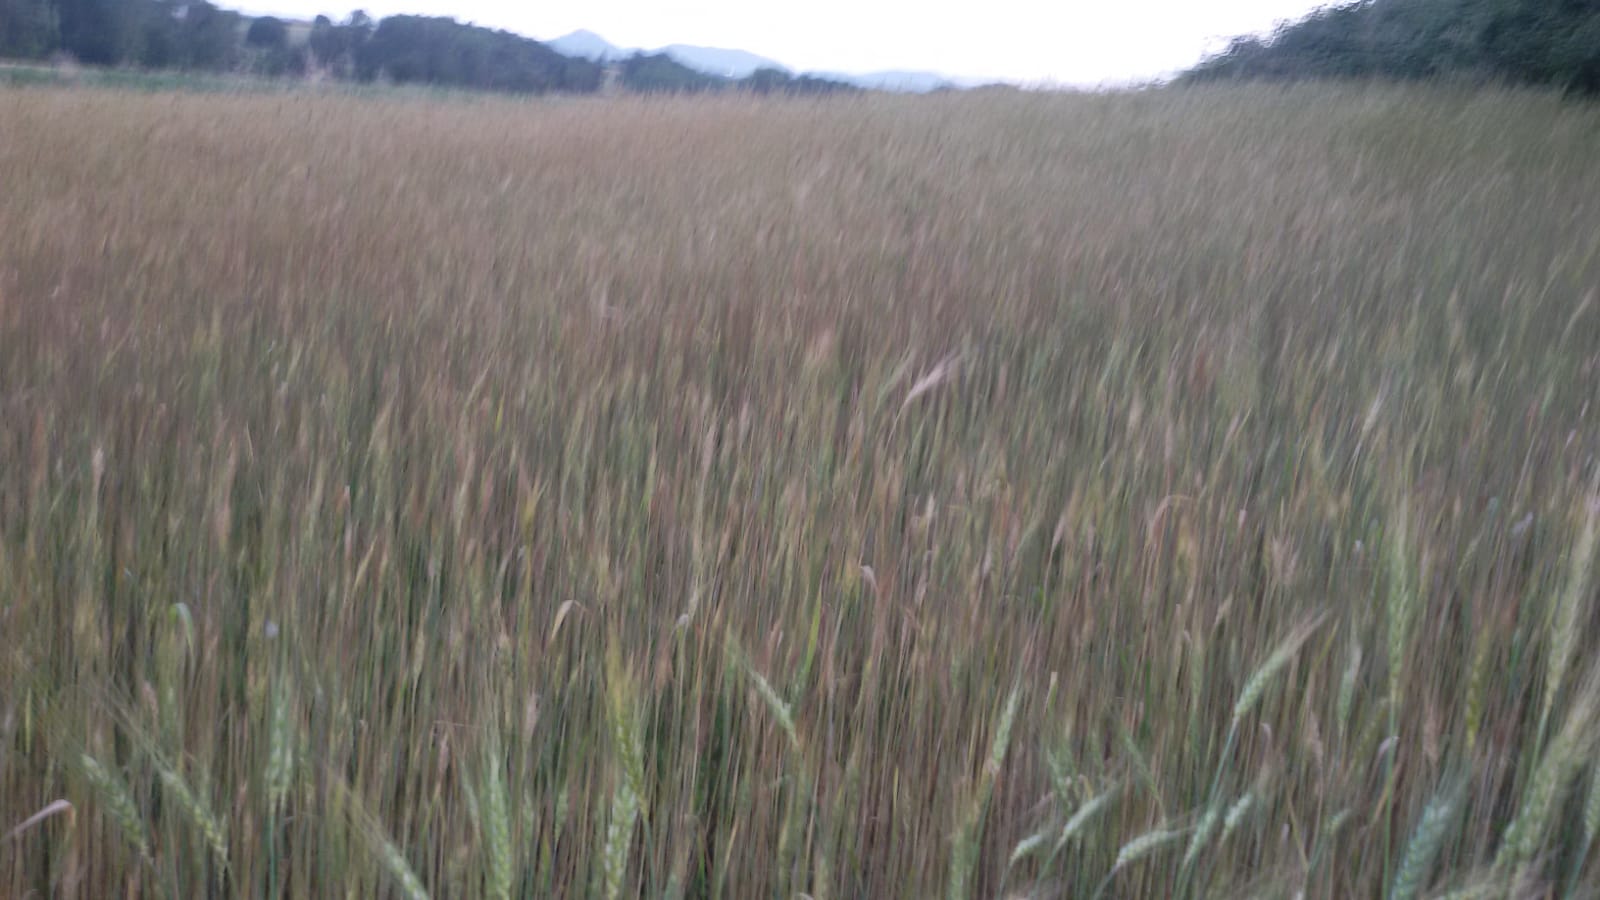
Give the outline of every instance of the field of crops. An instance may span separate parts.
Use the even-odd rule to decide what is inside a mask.
[[[518,101],[296,93],[192,94],[40,87],[0,90],[0,896],[313,897],[1593,897],[1600,891],[1600,159],[1600,109],[1534,93],[1307,86],[1186,89],[1100,97],[1006,93],[771,102],[735,98]]]

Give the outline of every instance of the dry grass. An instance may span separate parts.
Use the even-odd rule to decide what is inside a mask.
[[[1600,111],[1537,94],[1259,86],[1100,97],[962,96],[769,103],[731,99],[530,103],[304,95],[194,96],[42,89],[0,91],[0,834],[64,799],[76,813],[38,821],[0,845],[0,894],[83,896],[994,896],[1431,896],[1447,890],[1579,895],[1600,885],[1594,766],[1596,385],[1600,383]]]

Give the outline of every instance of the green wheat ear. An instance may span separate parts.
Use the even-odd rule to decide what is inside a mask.
[[[1585,599],[1591,595],[1590,578],[1597,539],[1597,521],[1600,517],[1600,503],[1590,501],[1582,532],[1572,551],[1567,582],[1548,621],[1550,646],[1545,684],[1540,714],[1538,739],[1543,739],[1544,730],[1556,699],[1561,689],[1582,631],[1581,625],[1586,609]]]
[[[1215,832],[1222,819],[1222,811],[1219,804],[1213,803],[1207,809],[1195,827],[1181,865],[1182,870],[1186,872],[1194,865],[1200,854]]]
[[[1046,829],[1030,835],[1018,843],[1008,859],[1008,866],[1014,866],[1021,860],[1031,855],[1043,847],[1048,840],[1052,829]]]
[[[428,900],[429,896],[421,880],[415,873],[399,848],[382,833],[373,833],[370,838],[382,863],[394,879],[402,895],[407,900]]]
[[[977,858],[977,843],[983,820],[992,791],[1008,750],[1021,698],[1021,684],[1012,688],[1000,713],[987,758],[976,789],[963,815],[953,842],[947,893],[952,900],[969,897],[969,883]]]
[[[618,784],[614,790],[605,837],[603,861],[603,896],[609,900],[616,900],[622,893],[634,830],[637,822],[640,804],[638,796],[624,778]]]
[[[603,896],[609,900],[621,897],[634,831],[641,811],[643,783],[642,730],[635,686],[613,642],[606,655],[606,679],[607,713],[613,748],[621,773],[614,790],[607,824],[603,858]]]
[[[270,715],[268,760],[265,776],[266,787],[269,806],[275,811],[282,806],[292,782],[295,763],[296,737],[293,720],[292,691],[287,679],[280,679],[274,684]]]
[[[1182,831],[1157,828],[1140,835],[1125,843],[1119,850],[1113,870],[1120,870],[1150,855],[1160,849],[1179,840],[1182,836]]]
[[[1229,807],[1223,819],[1224,828],[1222,836],[1222,840],[1226,841],[1244,822],[1254,808],[1255,797],[1253,793],[1247,792]]]
[[[1326,619],[1326,614],[1320,614],[1296,626],[1279,644],[1260,667],[1254,672],[1239,696],[1232,712],[1232,725],[1236,729],[1243,718],[1253,709],[1272,682],[1294,657],[1297,652]]]
[[[1426,883],[1437,855],[1453,825],[1465,794],[1465,781],[1461,780],[1440,789],[1429,802],[1412,833],[1400,866],[1391,885],[1387,900],[1411,900]]]
[[[1391,732],[1397,728],[1404,682],[1406,654],[1410,643],[1412,627],[1420,605],[1412,575],[1412,546],[1408,537],[1409,521],[1409,504],[1403,497],[1386,536],[1387,566],[1390,580],[1387,602],[1388,630],[1387,634],[1388,678]]]
[[[104,805],[107,813],[117,825],[124,839],[144,857],[149,853],[144,825],[130,791],[121,778],[88,753],[82,753],[79,758],[80,768],[89,784]]]
[[[190,787],[175,768],[158,759],[155,763],[161,783],[178,807],[201,834],[210,850],[222,867],[226,869],[228,862],[228,840],[225,827],[208,806]]]
[[[1467,694],[1464,725],[1466,733],[1467,749],[1469,753],[1476,747],[1483,719],[1485,696],[1488,683],[1489,661],[1494,629],[1484,628],[1480,632],[1475,644],[1466,685]]]
[[[1180,830],[1158,827],[1137,836],[1123,844],[1119,850],[1112,868],[1100,883],[1094,895],[1097,898],[1101,897],[1119,873],[1129,866],[1181,840],[1184,832]]]
[[[734,667],[744,672],[750,679],[757,693],[761,698],[788,739],[792,750],[799,752],[800,744],[791,708],[770,683],[753,665],[743,653],[734,637],[730,633],[725,644],[727,656]]]
[[[1350,658],[1341,679],[1337,699],[1337,721],[1341,734],[1348,729],[1356,695],[1363,655],[1361,644],[1353,641],[1351,645]]]
[[[1536,856],[1568,785],[1595,747],[1597,739],[1595,726],[1600,697],[1600,669],[1582,685],[1579,704],[1568,713],[1566,722],[1547,748],[1535,770],[1515,815],[1505,832],[1502,845],[1495,859],[1495,867],[1503,871],[1509,866],[1520,866]]]
[[[487,893],[493,900],[509,900],[514,880],[509,804],[503,771],[504,761],[498,737],[492,734],[486,743],[482,764],[481,813],[487,860]]]
[[[1057,839],[1058,848],[1081,834],[1088,822],[1105,810],[1120,790],[1120,785],[1114,784],[1079,807],[1064,825]]]
[[[1584,809],[1583,824],[1585,846],[1592,846],[1600,833],[1600,763],[1591,768],[1588,793]]]
[[[356,828],[380,863],[390,875],[401,896],[408,900],[428,900],[429,895],[421,880],[411,867],[404,854],[383,829],[379,822],[362,804],[359,798],[342,779],[335,778],[332,782],[336,798],[341,802]]]

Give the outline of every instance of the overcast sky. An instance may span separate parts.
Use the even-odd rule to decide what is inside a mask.
[[[1087,85],[1145,80],[1178,71],[1224,45],[1231,35],[1269,30],[1279,21],[1298,18],[1328,0],[903,0],[790,0],[780,3],[735,0],[353,0],[375,18],[398,13],[445,15],[546,40],[583,27],[619,46],[650,48],[675,43],[742,49],[774,59],[796,70],[872,71],[886,69],[934,70],[954,77]],[[216,0],[222,6],[244,6],[252,12],[304,17],[322,13],[340,21],[350,10],[318,0]]]

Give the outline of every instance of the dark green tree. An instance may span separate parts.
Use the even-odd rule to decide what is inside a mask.
[[[288,46],[289,34],[288,27],[283,20],[270,16],[262,16],[252,20],[246,32],[245,41],[246,45],[257,49],[282,50]]]
[[[187,65],[187,58],[181,20],[174,0],[153,0],[142,15],[140,49],[136,61],[144,67],[155,69],[178,68]]]
[[[566,58],[542,44],[514,34],[463,24],[444,17],[395,16],[383,19],[355,53],[356,73],[362,80],[385,79],[397,83],[420,83],[521,93],[539,93],[556,90],[594,90],[599,84],[599,67],[594,63]]]
[[[82,62],[95,65],[116,65],[137,58],[146,4],[132,0],[55,0],[61,48]]]
[[[636,53],[620,63],[620,79],[623,85],[630,90],[643,93],[694,93],[726,89],[731,83],[728,79],[710,75],[688,67],[666,54],[648,54]]]
[[[62,49],[86,64],[212,71],[247,71],[273,76],[302,74],[313,65],[339,78],[384,79],[400,82],[526,93],[553,91],[592,92],[601,86],[602,68],[590,61],[565,57],[539,42],[507,32],[471,26],[443,17],[398,16],[376,21],[358,9],[337,25],[328,16],[317,16],[304,42],[294,42],[288,23],[272,15],[250,19],[205,0],[0,0],[0,56],[39,58]],[[720,81],[679,67],[685,83],[712,85]]]
[[[188,68],[209,71],[219,71],[232,68],[239,58],[239,24],[242,17],[236,12],[221,9],[205,0],[194,0],[184,7],[182,19],[185,54]]]
[[[49,0],[0,0],[0,57],[37,59],[46,56],[59,46],[59,32],[55,8]]]
[[[785,91],[793,80],[793,76],[785,70],[774,68],[759,68],[741,81],[742,86],[758,94],[768,94]]]
[[[1337,78],[1441,78],[1553,85],[1578,93],[1600,94],[1600,0],[1362,0],[1352,4],[1322,9],[1264,39],[1243,37],[1187,74],[1185,80]]]
[[[811,75],[794,76],[785,70],[770,67],[758,69],[737,83],[740,87],[760,95],[780,94],[789,96],[818,95],[846,92],[857,92],[861,89],[856,86]]]

